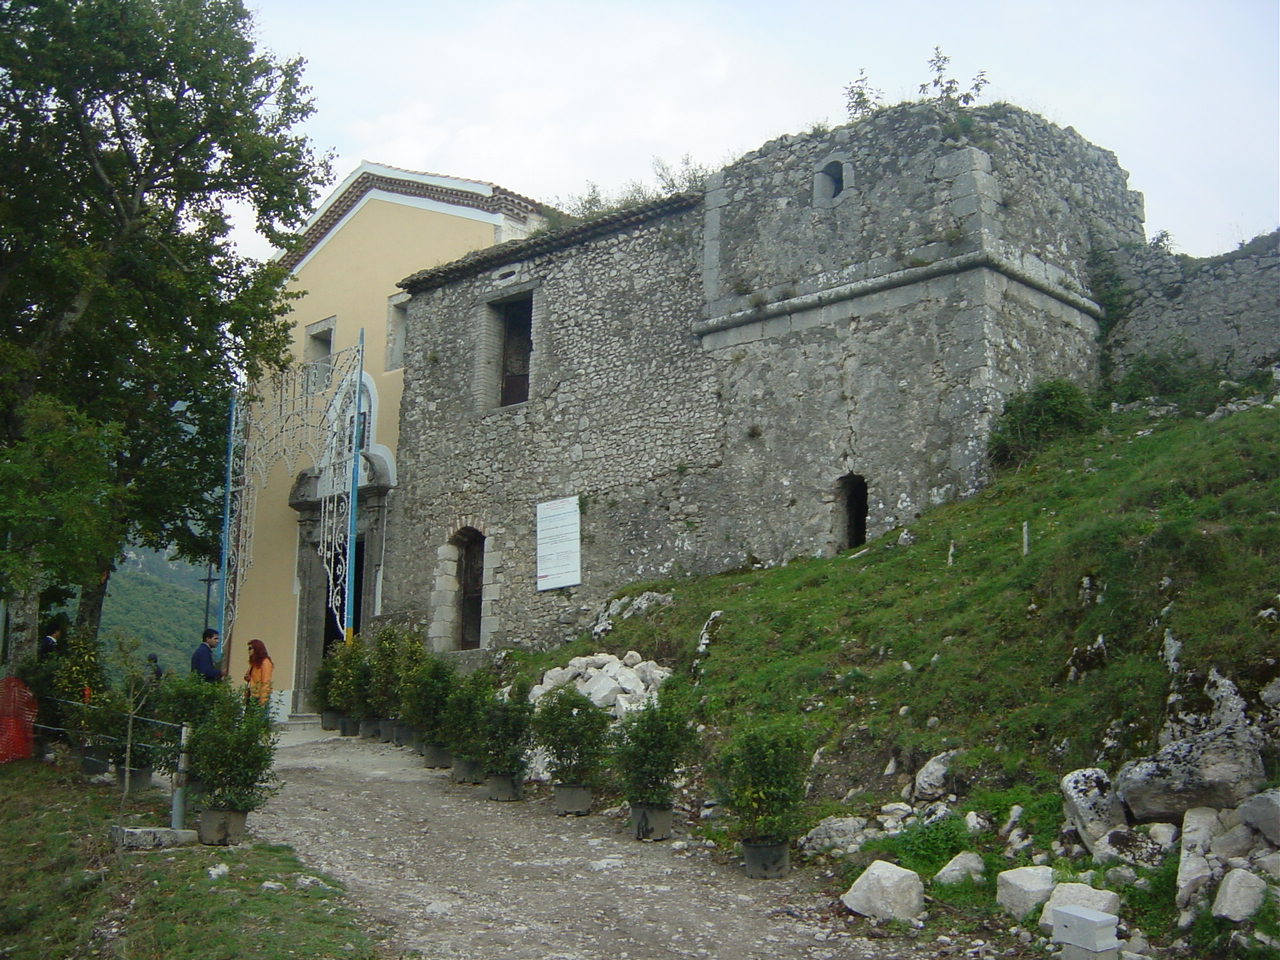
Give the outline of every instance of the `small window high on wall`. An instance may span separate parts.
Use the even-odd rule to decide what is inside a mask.
[[[530,369],[533,349],[532,336],[533,298],[529,295],[495,304],[494,308],[499,313],[501,344],[500,369],[500,405],[504,406],[522,403],[529,399],[530,387]]]
[[[843,529],[838,531],[841,542],[841,549],[848,549],[865,544],[867,539],[868,493],[866,481],[862,476],[850,474],[838,480],[838,502],[840,522]]]

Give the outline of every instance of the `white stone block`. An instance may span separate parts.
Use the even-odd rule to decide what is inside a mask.
[[[1109,890],[1099,890],[1082,883],[1062,883],[1055,888],[1041,913],[1039,924],[1041,932],[1063,943],[1071,943],[1096,949],[1107,949],[1118,944],[1115,933],[1121,902],[1118,894]],[[1060,936],[1060,930],[1068,935]]]
[[[579,671],[570,667],[554,667],[545,672],[542,679],[541,685],[549,690],[575,679],[581,675]]]
[[[1236,923],[1249,919],[1260,909],[1266,896],[1267,886],[1265,881],[1247,870],[1233,869],[1227,873],[1219,887],[1212,908],[1213,915]]]
[[[985,865],[981,856],[971,851],[966,851],[956,855],[942,868],[933,876],[933,882],[940,884],[949,884],[961,882],[966,879],[982,880],[985,874]]]
[[[1176,882],[1176,905],[1180,908],[1185,908],[1190,904],[1196,893],[1212,879],[1212,870],[1204,856],[1184,850],[1180,862]]]
[[[1160,845],[1162,849],[1170,850],[1180,835],[1176,825],[1167,823],[1154,823],[1149,826],[1148,834],[1151,839]]]
[[[924,908],[923,884],[918,875],[911,871],[885,861],[876,860],[840,898],[847,908],[860,915],[882,919],[914,920]]]
[[[1264,835],[1272,845],[1280,846],[1280,788],[1273,788],[1255,795],[1244,802],[1237,810],[1242,822],[1247,824]]]
[[[1223,860],[1227,860],[1247,855],[1255,846],[1256,835],[1251,827],[1245,823],[1240,823],[1210,840],[1209,850],[1211,854]]]
[[[607,674],[600,672],[579,685],[580,692],[598,706],[604,708],[611,708],[617,700],[618,695],[625,691]]]
[[[1099,951],[1094,951],[1087,948],[1069,944],[1064,944],[1058,956],[1059,960],[1120,960],[1120,951],[1118,947]]]
[[[1021,918],[1047,901],[1051,895],[1055,886],[1052,868],[1045,866],[1030,866],[1003,871],[997,877],[997,903],[1008,913],[1017,918]]]
[[[624,666],[620,666],[613,676],[616,683],[628,694],[643,693],[647,690],[644,681],[636,671]]]
[[[1280,852],[1273,852],[1257,859],[1256,863],[1259,868],[1275,879],[1280,880]]]
[[[1217,811],[1208,807],[1196,807],[1186,811],[1183,817],[1181,847],[1183,851],[1199,854],[1207,852],[1212,839],[1221,829]]]

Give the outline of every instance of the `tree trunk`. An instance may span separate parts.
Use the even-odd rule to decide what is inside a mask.
[[[8,628],[6,650],[6,662],[12,666],[29,654],[35,654],[39,637],[39,588],[31,587],[8,602]]]
[[[75,628],[79,634],[89,640],[96,641],[100,626],[102,611],[110,576],[114,569],[114,563],[110,560],[99,560],[99,577],[81,586],[75,621]]]

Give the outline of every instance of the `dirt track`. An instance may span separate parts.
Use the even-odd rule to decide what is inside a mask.
[[[547,799],[502,804],[487,800],[483,788],[451,784],[446,771],[427,770],[410,749],[316,733],[288,733],[277,754],[277,767],[285,788],[250,821],[255,838],[292,845],[302,857],[341,880],[391,949],[410,955],[473,960],[656,960],[693,957],[732,960],[889,960],[940,955],[936,944],[902,945],[865,938],[866,926],[833,914],[831,897],[815,891],[812,871],[797,871],[785,880],[749,880],[735,863],[719,863],[696,842],[683,849],[680,827],[672,841],[644,844],[629,837],[622,819],[596,814],[580,818],[554,816]]]

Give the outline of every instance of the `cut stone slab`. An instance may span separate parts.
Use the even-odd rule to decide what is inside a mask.
[[[1028,866],[1004,871],[997,875],[997,903],[1008,913],[1017,918],[1021,918],[1047,901],[1050,897],[1056,884],[1052,868],[1045,866]]]
[[[842,896],[841,900],[848,909],[861,915],[881,919],[913,920],[922,912],[924,905],[923,883],[916,873],[885,861],[874,861]]]
[[[1246,869],[1233,869],[1227,873],[1219,887],[1212,908],[1213,915],[1236,923],[1249,919],[1261,908],[1266,895],[1267,883]]]
[[[1110,911],[1095,909],[1082,904],[1064,903],[1048,909],[1051,919],[1048,932],[1052,933],[1053,940],[1061,944],[1082,947],[1095,952],[1120,948],[1120,943],[1116,935],[1118,915]],[[1081,886],[1076,884],[1064,884],[1060,886]]]
[[[110,839],[118,848],[132,850],[150,850],[196,844],[198,840],[197,830],[177,830],[170,828],[132,828],[112,825],[109,832]]]
[[[1121,902],[1118,894],[1109,890],[1099,890],[1083,883],[1060,883],[1054,888],[1041,913],[1039,921],[1040,931],[1046,935],[1053,933],[1056,939],[1056,912],[1066,910],[1069,916],[1076,916],[1075,927],[1093,929],[1097,923],[1085,924],[1089,914],[1070,913],[1081,908],[1112,919],[1110,940],[1104,943],[1083,943],[1079,940],[1062,941],[1104,950],[1119,945],[1114,934],[1115,925],[1118,921]]]

